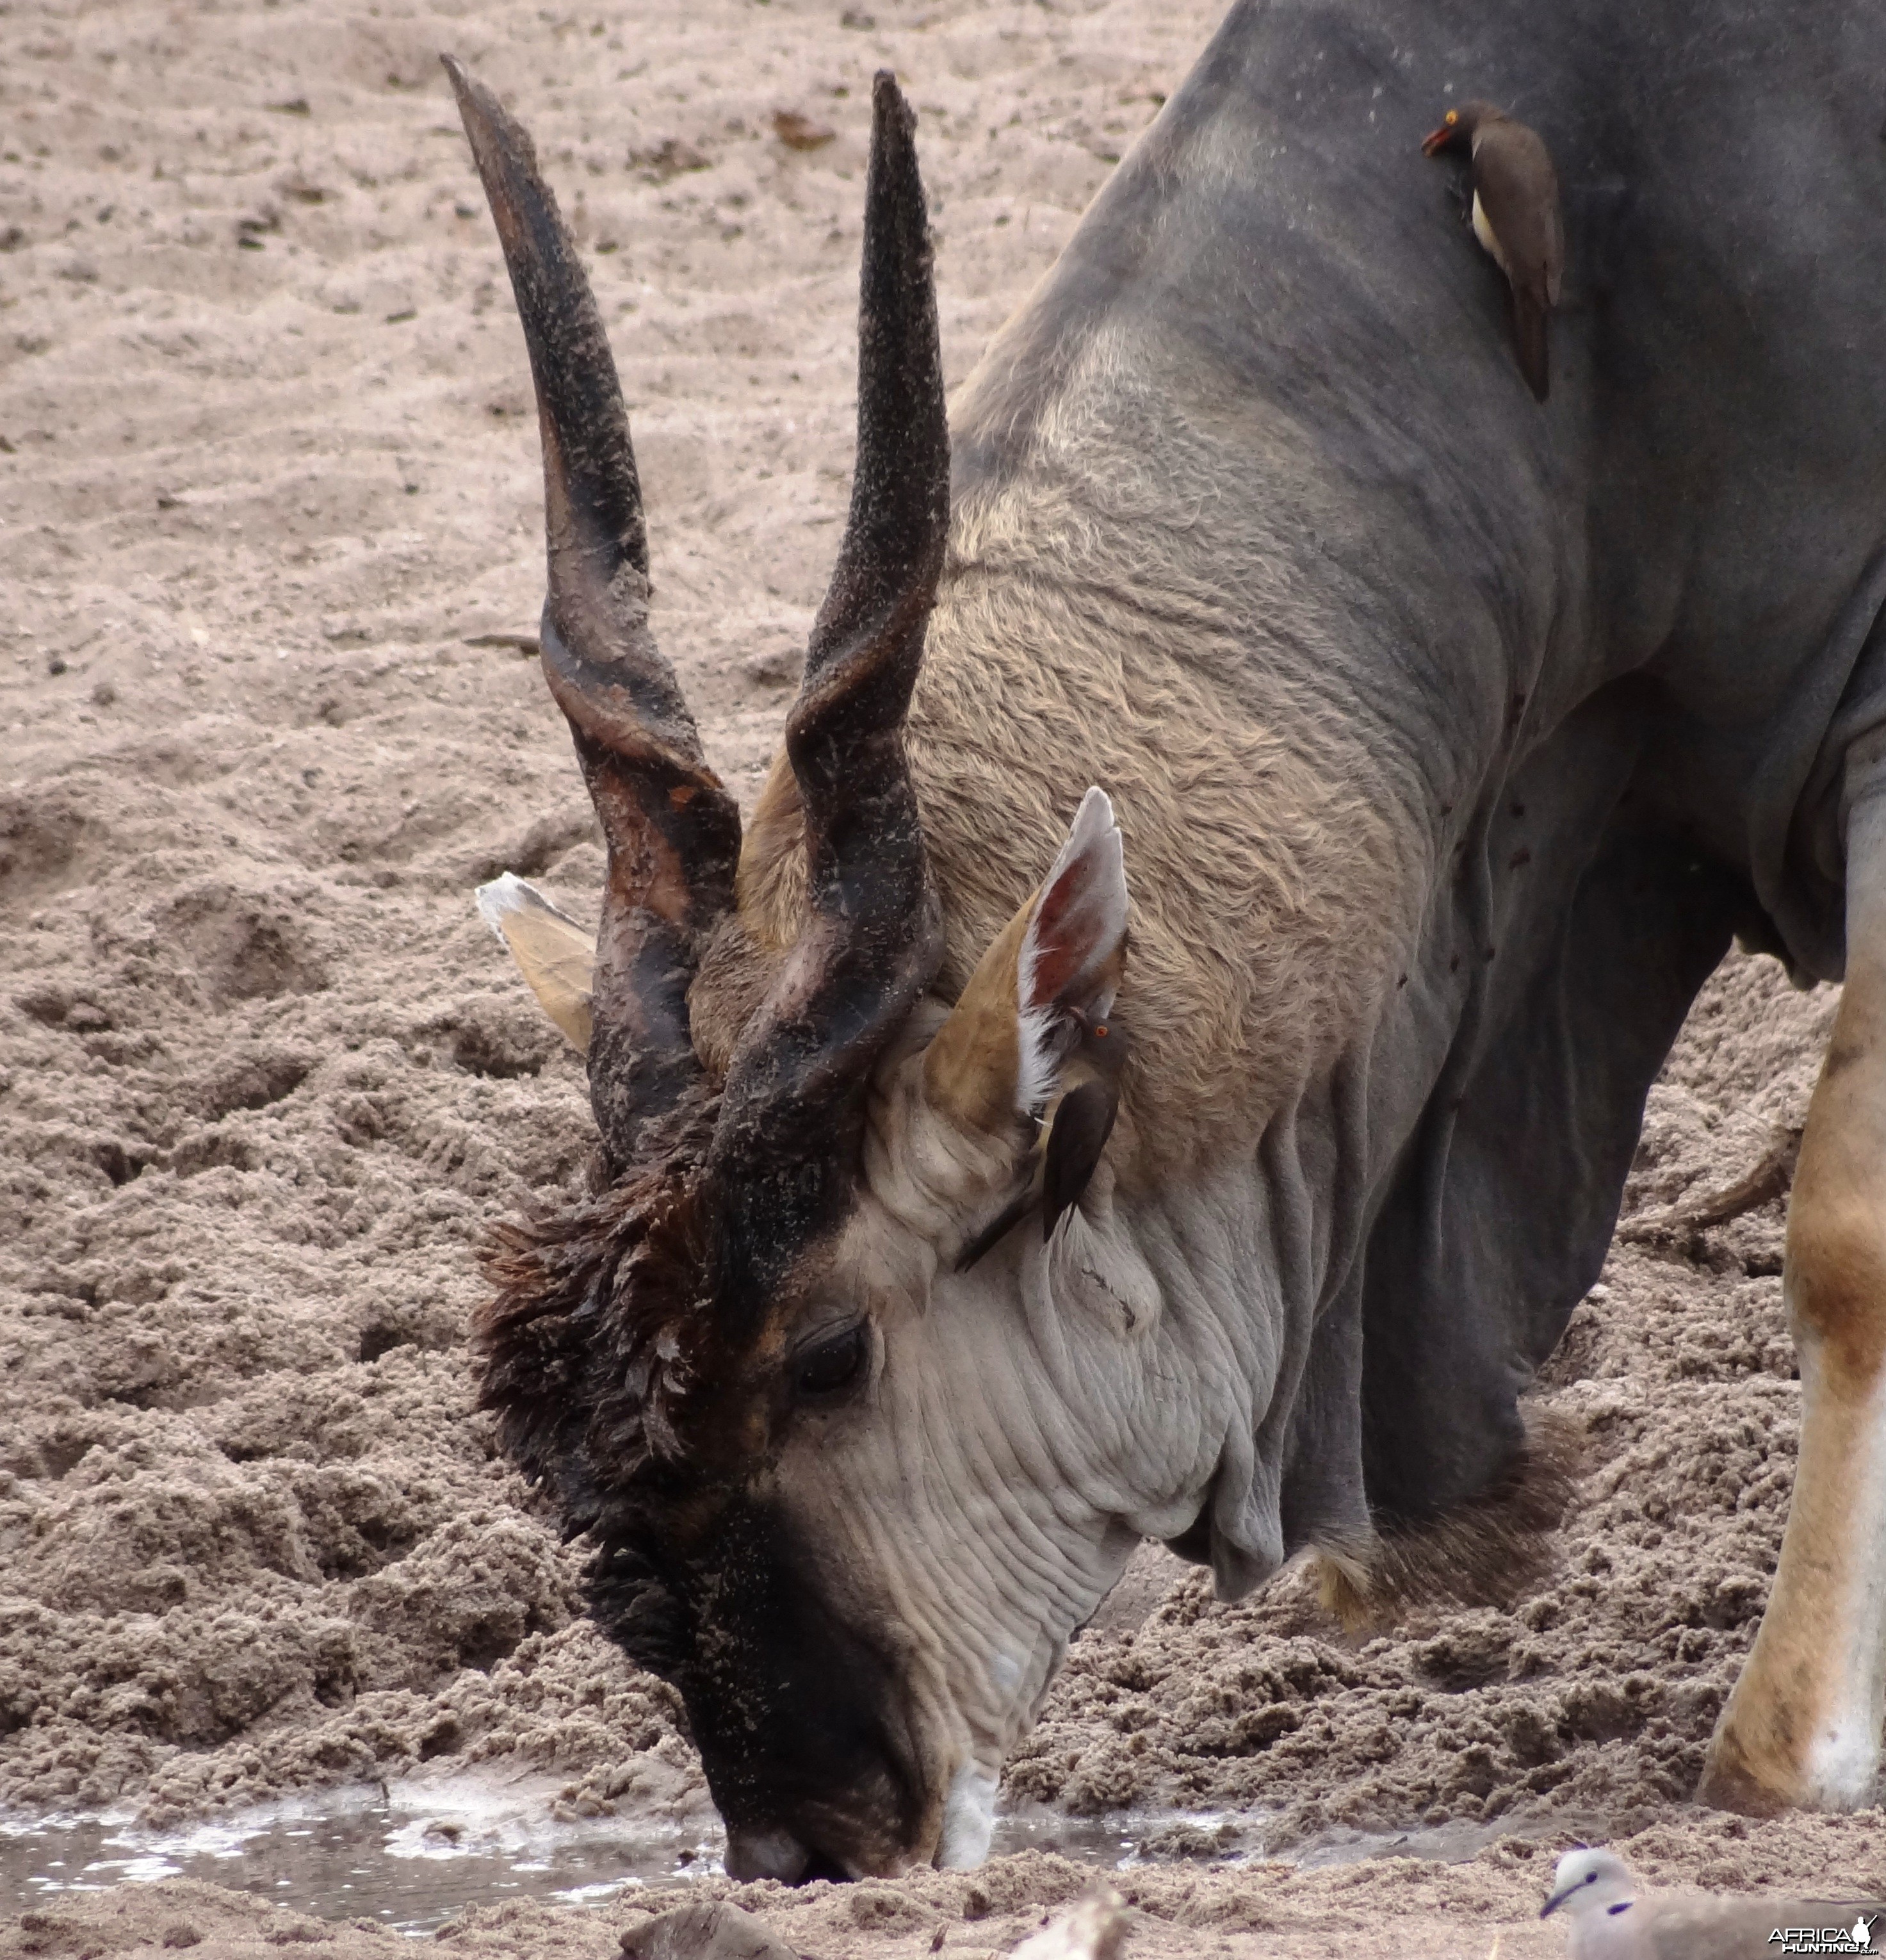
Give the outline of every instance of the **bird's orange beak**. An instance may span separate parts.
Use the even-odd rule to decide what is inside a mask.
[[[1433,157],[1447,145],[1457,132],[1454,126],[1443,124],[1429,134],[1423,140],[1421,147],[1424,155]]]

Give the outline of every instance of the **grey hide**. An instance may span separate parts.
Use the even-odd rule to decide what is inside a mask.
[[[1190,440],[1235,444],[1244,402],[1261,401],[1302,438],[1321,496],[1268,520],[1279,553],[1310,565],[1353,625],[1334,667],[1304,677],[1341,714],[1376,722],[1419,802],[1454,813],[1454,871],[1432,889],[1423,953],[1366,1052],[1347,1057],[1332,1090],[1337,1137],[1366,1131],[1360,1176],[1307,1180],[1328,1195],[1318,1322],[1284,1437],[1258,1440],[1281,1472],[1271,1496],[1285,1546],[1358,1513],[1347,1465],[1362,1453],[1369,1508],[1379,1519],[1430,1517],[1496,1478],[1516,1443],[1515,1398],[1601,1268],[1650,1083],[1697,988],[1738,933],[1821,979],[1842,972],[1843,761],[1886,717],[1886,8],[1841,0],[1252,0],[1233,9],[1192,74],[1099,198],[1045,287],[958,404],[953,462],[958,502],[1023,466],[1034,425],[1067,386],[1096,388],[1121,443],[1160,445],[1175,413]],[[1546,137],[1563,187],[1569,250],[1550,403],[1535,405],[1515,370],[1496,269],[1471,245],[1444,177],[1417,148],[1440,110],[1473,95],[1509,104]],[[1157,353],[1131,393],[1068,377],[1099,334]],[[1244,469],[1253,498],[1276,497],[1280,476],[1261,453]]]

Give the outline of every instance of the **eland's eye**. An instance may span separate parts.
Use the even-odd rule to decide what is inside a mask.
[[[863,1370],[867,1352],[866,1328],[860,1323],[825,1338],[804,1352],[796,1362],[794,1384],[800,1394],[809,1397],[830,1397],[852,1384]]]

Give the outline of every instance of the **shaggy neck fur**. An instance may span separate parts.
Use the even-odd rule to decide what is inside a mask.
[[[1428,797],[1399,740],[1381,741],[1355,701],[1331,711],[1354,650],[1319,642],[1299,593],[1286,609],[1277,553],[1223,536],[1228,504],[1258,530],[1248,497],[1222,499],[1215,521],[1157,533],[1159,500],[1149,482],[1141,506],[1116,458],[1104,487],[1115,508],[1096,508],[1101,488],[1077,469],[1091,434],[1072,412],[1047,420],[1020,478],[962,496],[908,733],[931,865],[945,906],[946,949],[936,991],[953,1002],[984,950],[1044,875],[1086,784],[1097,782],[1113,797],[1125,838],[1133,936],[1116,1017],[1132,1042],[1122,1123],[1111,1151],[1122,1177],[1137,1185],[1137,1139],[1153,1138],[1159,1165],[1251,1141],[1290,1090],[1316,1074],[1372,1020],[1414,933],[1430,844],[1408,805]],[[790,943],[804,906],[803,829],[790,770],[780,759],[749,827],[739,871],[739,921],[696,986],[697,1039],[708,1053],[727,1039],[757,985],[750,975]],[[1256,567],[1256,589],[1226,587],[1227,566]],[[1265,619],[1288,615],[1291,638],[1271,637]]]

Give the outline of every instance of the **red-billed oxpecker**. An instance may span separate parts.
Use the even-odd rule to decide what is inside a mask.
[[[1423,153],[1430,157],[1465,148],[1470,158],[1472,226],[1476,238],[1505,275],[1509,288],[1512,320],[1519,366],[1535,397],[1544,402],[1550,392],[1548,314],[1559,301],[1564,256],[1563,234],[1556,174],[1545,145],[1537,132],[1490,103],[1475,100],[1447,111],[1441,124],[1423,140]]]

